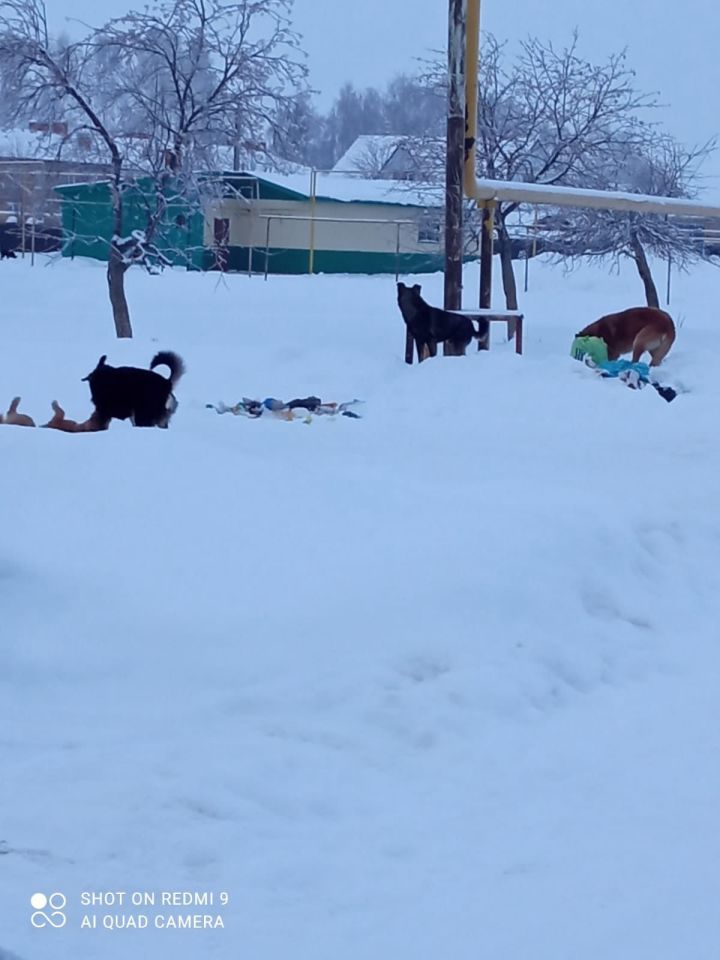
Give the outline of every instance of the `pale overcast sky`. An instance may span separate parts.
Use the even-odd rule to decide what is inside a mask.
[[[579,29],[582,55],[599,60],[627,46],[629,64],[637,71],[638,87],[657,92],[669,106],[662,118],[670,132],[686,142],[704,141],[720,131],[720,58],[716,49],[720,30],[720,4],[711,0],[685,0],[671,4],[666,0],[605,0],[591,4],[574,0],[512,0],[482,0],[482,28],[512,42],[532,34],[560,45],[568,41],[575,26]],[[326,106],[345,79],[361,86],[382,84],[396,73],[413,69],[413,58],[446,46],[447,0],[295,0],[295,28],[302,33],[314,87],[320,91],[320,106]],[[46,0],[56,26],[61,26],[64,17],[79,17],[94,23],[120,14],[134,5],[128,0]],[[712,172],[720,175],[720,157],[712,163]]]

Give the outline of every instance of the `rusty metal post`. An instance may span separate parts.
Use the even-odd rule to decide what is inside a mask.
[[[482,215],[480,264],[480,286],[479,307],[484,308],[490,308],[492,296],[492,270],[494,215],[494,202],[490,201],[484,204]]]
[[[483,203],[481,231],[479,307],[487,309],[491,308],[492,292],[492,276],[494,213],[495,205],[493,201]],[[488,338],[478,340],[478,350],[489,349],[490,332],[488,328]]]

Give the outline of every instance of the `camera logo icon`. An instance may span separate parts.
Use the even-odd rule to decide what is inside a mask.
[[[33,910],[31,917],[31,924],[37,928],[51,927],[59,929],[65,926],[67,918],[64,912],[67,902],[65,895],[59,892],[55,892],[48,895],[37,893],[33,894],[30,899],[30,903]]]

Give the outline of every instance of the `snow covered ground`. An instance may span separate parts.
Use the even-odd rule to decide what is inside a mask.
[[[129,960],[133,958],[293,960],[715,960],[718,951],[720,594],[717,308],[720,273],[709,267],[673,279],[672,312],[681,327],[662,375],[690,391],[667,405],[657,394],[599,379],[567,355],[575,331],[604,312],[641,302],[638,277],[531,264],[523,358],[496,337],[491,352],[406,367],[393,278],[226,278],[173,271],[155,279],[134,271],[127,284],[137,338],[119,343],[112,336],[102,264],[41,260],[0,266],[0,406],[21,393],[22,409],[44,423],[55,397],[78,419],[90,412],[85,376],[104,352],[111,363],[146,365],[157,348],[177,349],[188,365],[170,430],[135,430],[121,422],[94,436],[0,426],[0,947],[26,960]],[[364,420],[318,419],[309,424],[216,416],[206,402],[310,394],[333,400],[365,399]],[[58,892],[68,900],[62,929],[32,927],[31,894]],[[157,929],[155,917],[220,914],[216,929]],[[214,893],[212,907],[159,906],[160,893]],[[126,892],[122,905],[83,906],[82,893]],[[103,918],[144,916],[148,929],[105,929]],[[419,278],[430,301],[441,300],[441,276]],[[131,892],[155,894],[155,907],[129,904]],[[466,305],[476,298],[477,271],[468,268]]]

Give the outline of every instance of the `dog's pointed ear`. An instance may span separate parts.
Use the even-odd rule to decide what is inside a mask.
[[[412,288],[413,291],[419,294],[420,294],[421,290],[421,285],[419,284],[414,284]]]
[[[106,364],[107,355],[102,355],[93,371],[81,380],[81,382],[85,382],[89,381],[90,377],[101,368]]]

